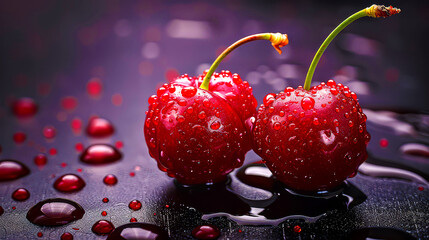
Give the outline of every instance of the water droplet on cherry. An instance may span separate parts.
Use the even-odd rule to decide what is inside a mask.
[[[52,199],[47,199],[40,202],[35,205],[28,211],[26,216],[29,221],[34,224],[44,226],[57,226],[64,225],[71,222],[82,218],[85,212],[81,206],[75,202],[70,200],[59,198]]]
[[[308,110],[313,108],[315,103],[315,100],[312,98],[308,97],[304,97],[301,101],[301,105],[304,110]]]
[[[188,87],[184,87],[181,91],[182,96],[187,97],[185,98],[190,98],[196,95],[197,91],[197,89],[195,87],[189,86]]]
[[[64,192],[73,192],[81,190],[86,184],[82,178],[74,174],[65,174],[58,178],[54,183],[54,188],[59,191]]]
[[[217,121],[212,122],[210,126],[211,129],[214,130],[218,130],[219,129],[221,125],[219,121],[215,120]]]

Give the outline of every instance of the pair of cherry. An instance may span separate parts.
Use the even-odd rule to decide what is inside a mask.
[[[267,94],[257,112],[257,102],[248,83],[242,80],[239,75],[226,71],[214,73],[221,60],[234,49],[244,43],[255,40],[269,40],[278,51],[288,43],[287,35],[267,33],[253,35],[239,40],[224,51],[216,60],[210,69],[200,76],[194,77],[183,75],[171,82],[160,87],[155,95],[149,97],[149,108],[145,122],[144,131],[150,155],[157,160],[160,169],[183,184],[189,185],[200,184],[210,184],[223,181],[232,170],[242,165],[247,152],[252,149],[262,158],[275,177],[292,189],[304,191],[320,191],[332,189],[349,177],[354,176],[359,165],[367,159],[366,147],[370,139],[366,126],[366,117],[358,103],[356,94],[347,87],[330,80],[310,88],[311,80],[317,63],[323,52],[335,36],[346,26],[358,18],[366,16],[377,17],[385,17],[398,13],[399,9],[377,5],[373,5],[354,14],[341,23],[327,38],[317,53],[310,67],[304,86],[296,89],[289,87],[277,94]]]

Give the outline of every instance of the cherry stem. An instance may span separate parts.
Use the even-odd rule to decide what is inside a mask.
[[[237,41],[230,46],[221,53],[213,63],[207,73],[200,87],[202,89],[209,90],[209,84],[211,77],[216,69],[220,63],[231,51],[245,43],[257,40],[267,40],[271,41],[273,47],[281,54],[282,52],[280,48],[288,44],[288,38],[286,34],[276,33],[259,33],[261,34],[256,34],[245,37]]]
[[[362,17],[367,17],[365,16],[376,18],[383,17],[383,18],[399,13],[401,10],[397,8],[390,7],[386,7],[383,5],[373,5],[369,7],[355,13],[349,17],[336,27],[328,36],[322,44],[316,53],[312,61],[307,74],[304,85],[304,90],[310,90],[311,83],[314,72],[319,61],[322,55],[331,42],[338,34],[340,32],[347,26],[351,23],[358,19]]]

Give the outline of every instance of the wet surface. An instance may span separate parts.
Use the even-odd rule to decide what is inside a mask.
[[[181,74],[199,75],[209,66],[221,49],[243,36],[259,32],[280,31],[289,34],[290,43],[279,56],[268,43],[257,42],[241,47],[220,64],[220,68],[239,73],[251,85],[260,104],[266,94],[301,85],[313,54],[329,31],[342,19],[365,6],[331,2],[322,7],[319,3],[278,3],[260,5],[256,2],[179,3],[98,1],[81,4],[50,1],[23,4],[9,1],[1,4],[0,54],[2,70],[0,92],[0,208],[0,239],[106,239],[109,231],[116,233],[126,228],[125,235],[133,237],[147,232],[131,229],[136,226],[175,239],[193,239],[192,233],[198,226],[213,225],[220,231],[219,239],[342,239],[350,236],[380,238],[380,231],[404,239],[425,239],[429,234],[427,222],[429,218],[429,157],[429,111],[425,61],[427,28],[426,5],[402,3],[403,13],[383,20],[363,19],[355,23],[331,44],[317,68],[314,83],[331,79],[348,86],[356,93],[368,118],[368,130],[372,137],[368,147],[369,158],[356,175],[333,194],[321,193],[317,196],[296,195],[280,185],[261,164],[253,164],[261,159],[252,152],[248,153],[243,167],[231,173],[228,182],[206,188],[183,188],[157,169],[156,162],[149,155],[143,135],[143,126],[149,98],[161,84]],[[66,174],[78,175],[86,183],[79,191],[61,192],[54,189],[54,182]],[[30,209],[36,204],[58,200],[59,207],[49,207],[58,217],[41,212],[33,213]],[[14,191],[22,188],[28,190],[30,197],[17,201],[12,198]],[[142,222],[152,225],[125,225],[131,222]],[[39,224],[30,216],[42,216]],[[104,119],[96,124],[90,121],[97,118]],[[140,204],[132,204],[134,211],[129,206],[136,199]],[[423,26],[417,30],[409,24]]]

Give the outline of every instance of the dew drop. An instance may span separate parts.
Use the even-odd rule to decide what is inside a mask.
[[[104,203],[108,203],[109,201],[110,200],[106,197],[102,199],[103,204]]]
[[[277,122],[276,121],[273,125],[273,129],[275,130],[279,130],[281,127],[281,123]]]
[[[130,219],[130,222],[137,222],[137,219],[133,217]]]
[[[68,232],[66,232],[61,235],[61,240],[73,240],[74,238],[72,234]]]
[[[49,150],[49,154],[53,156],[57,154],[57,149],[55,148],[50,148]]]
[[[77,175],[73,174],[65,174],[58,178],[54,183],[54,188],[59,191],[64,192],[73,192],[81,190],[86,184],[82,178]]]
[[[90,119],[86,129],[87,134],[92,137],[106,137],[112,135],[114,132],[114,128],[110,121],[107,120],[107,119],[96,117]]]
[[[94,144],[85,149],[85,151],[81,154],[80,159],[81,161],[86,163],[89,164],[96,165],[110,163],[115,162],[121,159],[122,158],[122,154],[114,147],[110,145],[104,144]]]
[[[423,191],[424,189],[424,187],[423,186],[419,186],[418,189],[419,191]],[[1,215],[1,214],[0,213],[0,215]]]
[[[37,235],[39,237],[43,237],[43,233],[42,232],[38,232]]]
[[[17,117],[29,117],[33,116],[37,113],[38,109],[38,107],[34,100],[30,98],[20,98],[12,103],[12,110],[13,114]]]
[[[206,113],[203,111],[201,111],[198,115],[198,116],[200,119],[204,119],[206,117]]]
[[[129,204],[129,208],[135,211],[139,210],[140,208],[141,210],[142,204],[139,200],[132,200]]]
[[[170,239],[166,231],[160,227],[152,224],[138,222],[134,222],[133,218],[129,220],[131,222],[118,227],[108,236],[107,240],[129,240],[140,239],[155,240],[159,240]],[[138,221],[135,219],[134,217],[135,221]]]
[[[57,226],[64,225],[71,222],[82,218],[85,212],[81,206],[75,202],[70,200],[59,198],[55,198],[51,199],[47,199],[40,202],[35,205],[28,211],[26,216],[29,221],[34,224],[44,226]]]
[[[100,220],[95,223],[94,224],[91,229],[95,234],[103,236],[103,235],[107,235],[113,231],[115,227],[114,226],[110,221],[106,220]]]
[[[17,132],[13,135],[13,139],[15,143],[19,144],[23,143],[26,139],[27,137],[25,133],[21,132]]]
[[[5,181],[14,180],[22,177],[25,176],[30,173],[30,171],[27,166],[26,166],[20,162],[13,160],[1,160],[0,163],[0,182]]]
[[[380,147],[385,148],[389,145],[389,141],[387,139],[383,138],[382,139],[381,138],[379,142],[380,146]]]
[[[65,110],[70,111],[72,111],[77,107],[78,103],[78,102],[76,98],[71,96],[67,96],[62,98],[60,103],[62,108]]]
[[[208,224],[209,225],[201,225],[194,228],[191,235],[197,239],[204,240],[215,239],[219,237],[220,235],[220,231],[216,226]]]
[[[294,232],[296,233],[300,233],[302,230],[300,226],[299,225],[295,225],[293,229]]]
[[[87,84],[86,89],[88,94],[92,97],[98,97],[100,96],[102,92],[103,86],[100,79],[96,77],[94,78],[92,78]]]
[[[52,126],[47,126],[43,128],[43,134],[46,139],[51,139],[55,137],[56,135],[56,129]]]
[[[107,185],[113,186],[113,185],[117,184],[118,181],[116,176],[112,174],[109,174],[105,176],[103,180],[103,182]]]
[[[16,201],[23,201],[27,200],[30,196],[30,192],[26,189],[24,188],[20,188],[16,190],[12,193],[12,199]]]
[[[263,102],[263,103],[266,107],[268,106],[275,101],[275,94],[271,93],[269,94],[268,94],[264,97]]]
[[[198,90],[194,87],[190,86],[186,87],[185,87],[181,90],[182,96],[183,96],[187,98],[190,98],[196,95],[197,91]]]
[[[314,118],[313,121],[314,126],[315,125],[319,125],[320,123],[318,119],[319,118]]]
[[[301,101],[301,105],[304,110],[308,110],[313,108],[315,103],[315,100],[312,98],[308,97],[304,97]]]
[[[182,115],[178,115],[176,118],[176,120],[180,123],[181,123],[185,121],[185,117]]]
[[[84,145],[81,143],[76,143],[75,146],[75,150],[78,152],[82,152],[84,148]]]
[[[215,121],[211,123],[210,128],[213,130],[218,130],[219,129],[221,125],[219,121]]]
[[[106,211],[102,211],[101,214],[102,216],[106,216],[107,214],[107,212]]]

